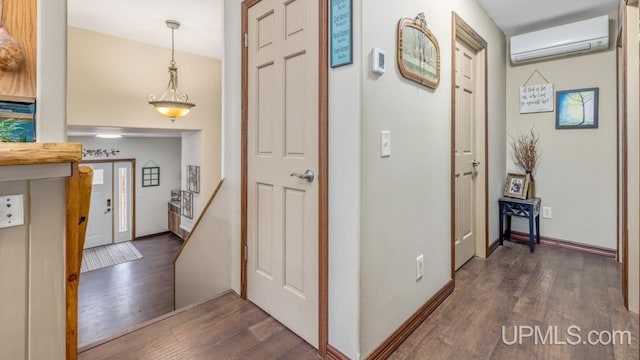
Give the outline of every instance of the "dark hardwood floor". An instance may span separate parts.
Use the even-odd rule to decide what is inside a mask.
[[[154,323],[146,327],[104,344],[81,353],[79,358],[88,360],[113,359],[123,360],[128,359],[160,359],[164,360],[183,359],[280,359],[298,360],[318,359],[317,351],[263,311],[249,302],[242,300],[234,293],[229,293],[218,298]]]
[[[79,287],[78,344],[82,347],[123,332],[134,326],[168,313],[174,310],[174,273],[173,260],[183,241],[170,233],[146,239],[133,241],[134,244],[144,258],[80,274]]]
[[[455,291],[398,349],[390,358],[395,360],[404,359],[589,359],[597,360],[614,359],[638,359],[638,316],[627,311],[623,305],[621,293],[621,266],[609,258],[546,246],[536,246],[534,254],[530,254],[527,245],[506,242],[487,260],[473,259],[457,272]],[[502,325],[507,326],[505,333],[507,342],[513,341],[514,326],[539,326],[543,336],[549,326],[557,326],[557,340],[575,340],[567,336],[567,329],[573,325],[579,326],[583,341],[591,331],[629,330],[631,334],[631,345],[536,345],[533,338],[525,338],[522,345],[516,344],[509,346],[502,342]]]
[[[638,359],[638,318],[624,310],[620,293],[621,267],[611,259],[547,246],[537,246],[534,254],[529,253],[528,246],[506,242],[489,260],[473,259],[457,272],[455,292],[429,317],[390,358],[395,359],[545,359]],[[231,293],[171,316],[80,354],[80,359],[317,359],[317,351],[254,305]],[[565,339],[564,332],[571,325],[580,326],[583,335],[592,330],[629,330],[633,336],[631,346],[535,345],[530,338],[521,345],[507,346],[501,342],[502,325],[510,327],[517,325],[540,326],[543,331],[549,326],[558,326],[558,339]],[[513,337],[507,332],[508,341]]]

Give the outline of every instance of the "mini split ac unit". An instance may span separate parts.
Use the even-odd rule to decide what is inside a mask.
[[[510,37],[510,55],[512,63],[515,64],[558,57],[590,52],[607,49],[609,45],[609,35],[608,16],[604,15],[599,17],[555,27],[514,36]]]

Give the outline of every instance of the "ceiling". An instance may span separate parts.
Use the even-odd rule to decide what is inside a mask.
[[[480,3],[494,21],[506,35],[513,35],[572,22],[609,13],[618,8],[618,0],[479,0]]]
[[[169,48],[171,44],[171,33],[164,23],[165,19],[174,19],[179,21],[183,24],[175,33],[175,48],[179,50],[218,59],[222,59],[223,19],[223,0],[108,0],[68,0],[68,25],[120,37]]]

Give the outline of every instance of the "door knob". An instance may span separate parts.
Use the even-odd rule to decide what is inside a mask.
[[[474,160],[473,159],[472,164],[475,168],[476,167],[480,165],[480,161]]]
[[[107,208],[109,209],[105,210],[104,214],[106,214],[110,212],[111,210],[111,208]]]
[[[292,177],[296,177],[300,179],[305,179],[309,182],[311,182],[314,180],[315,176],[314,172],[311,170],[307,170],[303,173],[305,174],[295,173],[291,173],[290,176]]]

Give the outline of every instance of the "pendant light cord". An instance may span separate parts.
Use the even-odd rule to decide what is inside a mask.
[[[174,53],[174,37],[175,29],[173,28],[171,29],[172,33],[172,44],[171,61],[171,66],[175,66]],[[5,0],[1,0],[3,1]]]

